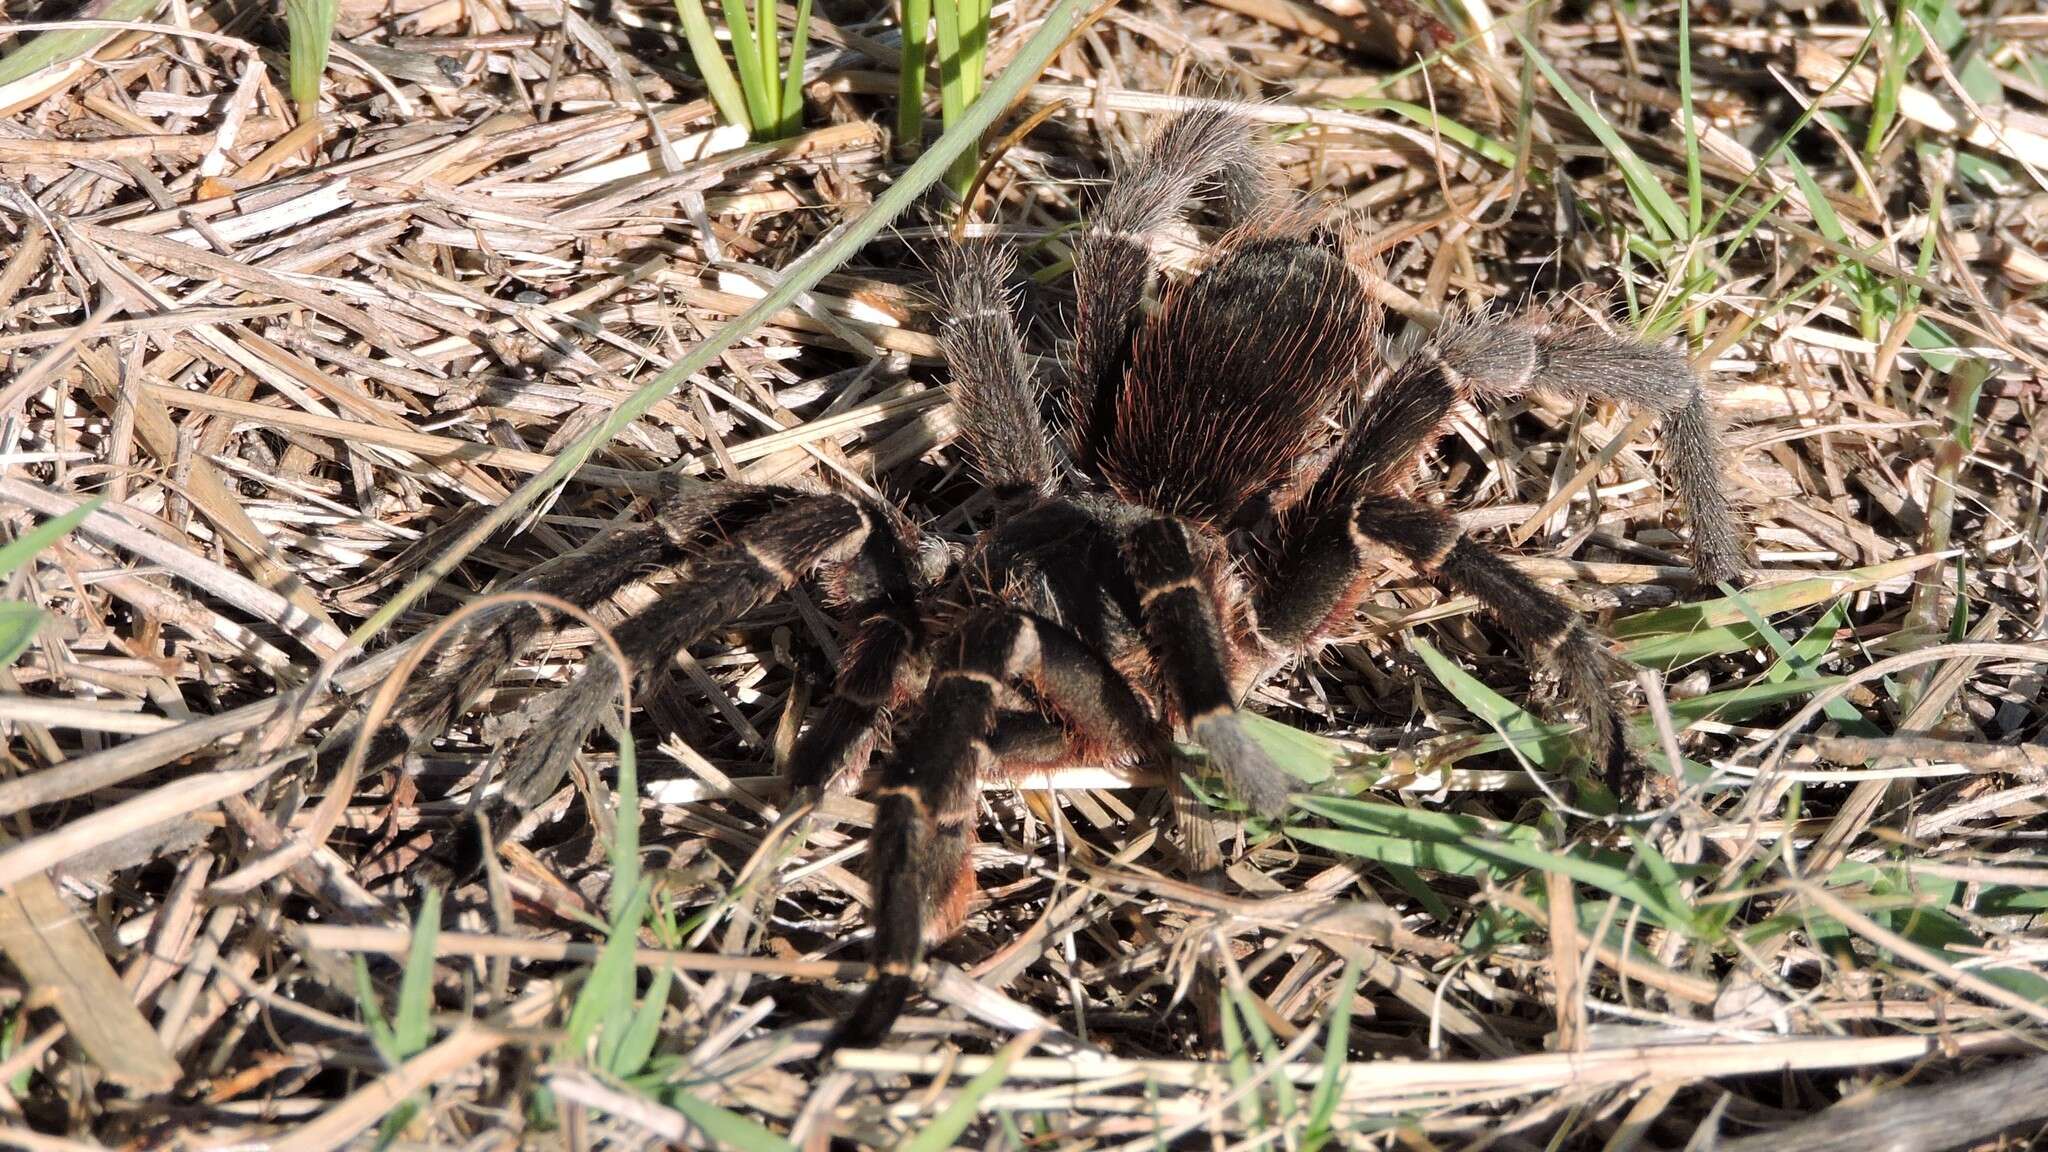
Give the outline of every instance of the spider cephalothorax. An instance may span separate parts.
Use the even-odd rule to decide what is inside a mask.
[[[1629,758],[1614,686],[1624,669],[1566,603],[1464,533],[1454,517],[1410,492],[1418,461],[1458,406],[1540,389],[1639,404],[1664,414],[1669,455],[1692,520],[1697,572],[1709,584],[1740,574],[1745,549],[1724,497],[1715,427],[1701,386],[1681,354],[1586,326],[1529,317],[1453,319],[1388,368],[1367,272],[1349,235],[1282,196],[1244,121],[1200,107],[1166,121],[1141,160],[1120,173],[1072,249],[1078,310],[1069,365],[1058,380],[1034,379],[1012,315],[1006,254],[980,239],[949,247],[938,262],[949,383],[970,459],[996,498],[993,520],[962,557],[951,561],[898,512],[850,495],[741,484],[711,485],[665,502],[652,523],[612,534],[528,584],[589,605],[654,567],[676,568],[680,578],[616,635],[639,676],[658,677],[682,647],[814,575],[848,630],[834,690],[796,744],[787,771],[800,794],[855,781],[890,726],[867,870],[874,888],[876,980],[833,1038],[834,1045],[879,1039],[906,1003],[923,945],[957,926],[972,892],[977,780],[1020,767],[1125,760],[1171,763],[1179,733],[1204,749],[1233,795],[1264,814],[1285,808],[1290,783],[1247,732],[1238,706],[1263,677],[1348,627],[1383,549],[1491,609],[1533,662],[1551,671],[1583,717],[1591,759],[1614,776]],[[608,705],[617,671],[597,652],[576,681],[551,696],[510,762],[501,813],[514,815],[550,792]],[[536,613],[509,612],[400,712],[408,733],[433,730],[541,627]],[[1198,271],[1145,300],[1154,277],[1150,242],[1199,192],[1219,189],[1236,223]]]

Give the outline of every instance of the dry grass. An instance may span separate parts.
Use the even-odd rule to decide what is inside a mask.
[[[1696,787],[1652,824],[1574,816],[1551,801],[1568,746],[1524,712],[1525,671],[1474,607],[1394,568],[1348,642],[1254,697],[1293,764],[1327,779],[1285,827],[1237,829],[1224,876],[1186,877],[1156,777],[1110,770],[985,790],[978,903],[887,1051],[812,1058],[862,975],[864,800],[838,797],[792,841],[774,766],[828,685],[836,628],[803,594],[763,609],[698,648],[634,718],[641,850],[656,898],[616,933],[615,742],[595,744],[535,835],[440,905],[440,931],[423,934],[414,861],[466,806],[527,701],[573,673],[593,631],[568,627],[401,774],[337,775],[347,714],[462,602],[639,514],[676,478],[819,481],[890,495],[941,533],[970,534],[982,506],[954,451],[917,254],[954,213],[937,190],[788,309],[730,328],[801,258],[895,183],[893,8],[820,4],[800,135],[761,145],[717,125],[666,8],[445,0],[345,1],[321,125],[296,120],[266,5],[155,4],[90,54],[0,85],[0,524],[8,541],[92,501],[77,527],[9,568],[0,631],[45,608],[31,644],[1,675],[0,1143],[25,1147],[648,1146],[763,1148],[1871,1148],[2024,1147],[2048,1118],[2048,901],[2042,379],[2048,356],[2048,20],[2005,4],[1720,4],[1541,11],[1263,0],[1113,7],[1069,40],[987,139],[1064,100],[995,165],[976,212],[1018,239],[1056,334],[1067,284],[1061,239],[1097,180],[1200,68],[1275,128],[1294,176],[1346,204],[1384,238],[1397,328],[1426,324],[1447,303],[1565,290],[1622,322],[1686,339],[1713,373],[1765,572],[1748,596],[1685,609],[1684,548],[1652,425],[1625,411],[1534,401],[1465,421],[1430,474],[1488,541],[1577,596],[1652,678],[1644,744],[1683,755]],[[1013,61],[1048,5],[996,8],[991,75]],[[671,391],[648,383],[718,336],[723,350]]]

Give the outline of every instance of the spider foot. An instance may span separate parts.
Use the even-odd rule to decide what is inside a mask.
[[[1276,764],[1248,730],[1240,714],[1231,708],[1197,719],[1190,727],[1194,739],[1210,755],[1212,762],[1222,773],[1228,791],[1260,815],[1271,819],[1288,809],[1295,779]]]

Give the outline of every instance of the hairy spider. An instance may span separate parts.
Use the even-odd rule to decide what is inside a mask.
[[[1259,682],[1347,628],[1385,550],[1490,609],[1531,661],[1552,673],[1584,719],[1589,758],[1615,779],[1631,760],[1614,686],[1626,670],[1566,602],[1466,535],[1454,517],[1411,493],[1419,461],[1460,403],[1501,400],[1532,389],[1639,404],[1662,414],[1669,458],[1692,521],[1696,573],[1706,586],[1741,574],[1746,548],[1725,499],[1716,429],[1701,385],[1679,352],[1539,315],[1455,317],[1388,368],[1369,276],[1350,235],[1282,191],[1247,122],[1201,105],[1164,122],[1140,162],[1123,167],[1072,248],[1079,310],[1065,378],[1041,383],[1024,357],[1008,290],[1009,256],[982,239],[947,247],[938,261],[950,386],[969,457],[996,499],[991,525],[957,558],[894,508],[845,494],[736,483],[711,484],[663,502],[651,523],[620,530],[524,581],[526,585],[589,606],[654,568],[675,568],[680,579],[615,634],[637,675],[650,682],[704,634],[813,576],[849,632],[833,692],[796,743],[786,771],[799,796],[853,783],[886,741],[867,869],[875,894],[872,982],[828,1046],[871,1044],[888,1031],[910,996],[923,948],[960,924],[972,893],[977,780],[1019,768],[1140,760],[1171,766],[1179,732],[1203,749],[1233,795],[1261,814],[1286,807],[1290,781],[1246,731],[1239,704]],[[511,757],[497,814],[508,823],[549,793],[608,706],[618,672],[599,648],[575,681],[550,695]],[[506,612],[400,708],[400,725],[413,736],[437,729],[541,628],[540,612]],[[1218,192],[1235,224],[1198,273],[1164,287],[1148,312],[1152,240],[1201,194]]]

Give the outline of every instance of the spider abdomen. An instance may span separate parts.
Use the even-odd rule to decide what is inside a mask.
[[[1354,387],[1372,359],[1377,313],[1355,269],[1330,246],[1310,238],[1257,235],[1235,241],[1204,271],[1166,291],[1160,309],[1141,326],[1098,462],[1102,478],[1126,500],[1207,523],[1219,523],[1244,502],[1283,485],[1297,463],[1324,436],[1320,418]]]

